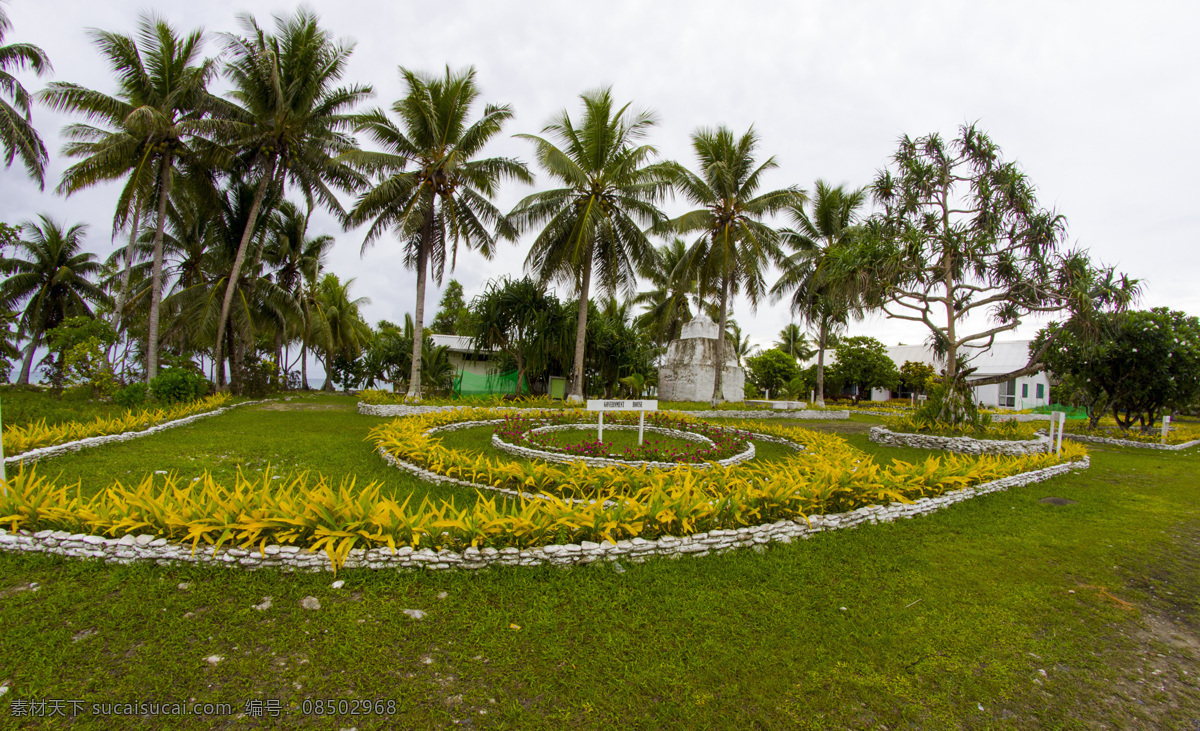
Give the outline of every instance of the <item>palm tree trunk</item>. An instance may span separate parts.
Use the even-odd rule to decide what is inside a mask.
[[[305,391],[309,390],[309,386],[307,376],[307,343],[302,343],[301,352],[301,390]]]
[[[432,241],[432,232],[434,217],[432,200],[426,214],[422,232],[417,264],[417,286],[414,322],[412,360],[407,397],[419,399],[421,396],[421,357],[423,341],[423,328],[424,302],[429,251]]]
[[[725,351],[726,337],[725,332],[727,323],[728,303],[730,284],[730,277],[726,275],[722,284],[720,311],[717,338],[714,388],[711,405],[715,407],[724,400],[723,393],[723,373],[725,362]]]
[[[124,324],[124,310],[128,302],[133,258],[135,253],[135,249],[141,215],[141,196],[135,198],[135,208],[131,226],[131,230],[125,253],[125,268],[122,275],[122,281],[120,293],[116,309],[117,328],[118,332]]]
[[[567,401],[580,402],[584,401],[584,366],[589,298],[590,290],[590,282],[592,274],[594,250],[589,249],[581,274],[574,362],[572,376],[571,392]]]
[[[162,158],[160,176],[160,191],[157,215],[157,222],[154,241],[151,300],[148,323],[147,364],[146,377],[147,383],[157,375],[159,343],[159,326],[162,289],[163,239],[166,215],[166,209],[171,183],[171,156],[169,153]]]
[[[245,256],[267,188],[273,179],[275,170],[275,159],[272,158],[259,183],[228,280],[217,327],[215,359],[221,364],[223,339],[238,280]],[[224,369],[222,364],[219,369]]]
[[[828,330],[828,323],[826,319],[822,318],[819,326],[818,359],[817,364],[816,405],[820,408],[825,408],[824,379],[824,361],[827,342]]]
[[[41,332],[36,332],[27,347],[22,366],[16,385],[28,385],[34,352],[40,343],[41,337]]]

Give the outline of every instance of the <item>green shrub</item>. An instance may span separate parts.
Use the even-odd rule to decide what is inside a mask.
[[[200,374],[182,369],[169,369],[162,372],[149,382],[149,388],[155,400],[164,403],[174,403],[193,400],[206,395],[209,389],[209,382]]]
[[[130,409],[143,405],[146,399],[148,388],[146,383],[142,382],[136,382],[116,391],[113,395],[113,399],[114,403],[122,407]]]

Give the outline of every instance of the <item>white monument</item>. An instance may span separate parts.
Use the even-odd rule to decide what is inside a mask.
[[[670,341],[664,364],[659,370],[658,383],[658,398],[667,401],[711,401],[714,388],[718,326],[702,313],[683,326],[680,339]],[[743,402],[745,378],[743,369],[737,365],[737,359],[732,344],[727,341],[725,345],[725,362],[722,377],[722,393],[725,401]]]

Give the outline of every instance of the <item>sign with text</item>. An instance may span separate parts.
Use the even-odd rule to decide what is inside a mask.
[[[657,411],[658,405],[657,400],[621,400],[589,399],[587,402],[587,411]]]

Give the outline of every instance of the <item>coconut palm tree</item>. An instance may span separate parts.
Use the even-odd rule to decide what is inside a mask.
[[[290,17],[276,16],[276,34],[266,33],[249,14],[241,19],[246,36],[226,35],[227,74],[234,88],[206,128],[237,154],[236,169],[241,178],[254,182],[255,192],[226,283],[215,339],[218,382],[224,384],[223,351],[225,330],[247,252],[257,229],[269,188],[275,188],[275,197],[281,196],[286,183],[300,189],[310,209],[318,203],[345,219],[344,210],[330,186],[349,191],[357,190],[367,181],[337,156],[358,148],[349,131],[356,122],[349,110],[372,93],[370,85],[335,86],[345,73],[354,46],[335,42],[310,10],[300,10]],[[235,391],[240,390],[240,380],[232,384]],[[240,378],[235,368],[233,378]]]
[[[321,390],[333,391],[333,361],[339,354],[351,360],[357,357],[371,341],[371,327],[361,318],[360,307],[371,302],[366,296],[351,300],[349,290],[355,279],[351,278],[343,282],[333,273],[325,275],[319,283],[314,297],[316,305],[314,313],[314,349],[322,358],[327,378]]]
[[[778,339],[775,344],[775,348],[790,355],[798,362],[811,358],[816,352],[809,344],[806,335],[799,326],[794,323],[790,323],[779,332]]]
[[[87,226],[79,223],[66,229],[43,213],[37,222],[24,222],[21,226],[23,237],[16,242],[14,255],[0,259],[0,273],[8,276],[0,284],[0,308],[20,310],[19,333],[29,339],[17,384],[28,385],[34,352],[45,334],[67,318],[93,314],[89,304],[109,304],[109,297],[91,278],[99,274],[102,267],[93,254],[81,251]]]
[[[202,29],[181,37],[168,23],[152,14],[142,15],[136,38],[94,29],[90,34],[118,80],[118,91],[112,96],[68,82],[53,82],[38,96],[54,110],[84,114],[89,123],[70,125],[65,130],[68,142],[63,151],[69,157],[83,159],[64,172],[58,191],[67,195],[109,180],[125,179],[114,219],[114,232],[128,223],[133,228],[126,255],[126,273],[123,280],[119,313],[127,303],[131,259],[141,213],[153,199],[157,203],[146,359],[146,380],[155,377],[158,364],[160,307],[162,296],[163,231],[167,223],[167,206],[178,163],[195,158],[206,142],[196,137],[194,124],[208,105],[207,84],[216,69],[213,60],[200,58],[203,36]]]
[[[522,200],[510,214],[520,229],[544,224],[526,259],[526,266],[545,282],[554,279],[570,284],[579,296],[575,352],[570,399],[583,399],[585,350],[589,300],[594,276],[599,289],[612,297],[618,290],[632,298],[636,272],[652,264],[655,250],[643,231],[643,227],[661,228],[667,219],[657,206],[670,191],[662,165],[650,164],[656,149],[641,142],[656,121],[650,112],[631,110],[629,104],[616,108],[609,88],[582,93],[583,115],[577,127],[565,109],[541,131],[550,138],[529,135],[518,135],[534,142],[539,166],[561,187],[534,194]]]
[[[479,96],[473,67],[456,73],[447,68],[442,78],[399,68],[408,92],[391,106],[403,129],[379,109],[362,116],[359,128],[384,149],[379,152],[355,152],[343,157],[383,175],[379,183],[360,197],[348,218],[353,225],[371,222],[363,244],[363,252],[387,229],[391,229],[405,248],[405,266],[416,269],[417,276],[414,337],[408,396],[420,398],[426,276],[430,270],[440,286],[448,256],[451,272],[455,267],[459,242],[491,259],[497,238],[515,239],[517,232],[491,201],[503,179],[533,182],[525,164],[513,159],[476,157],[513,115],[510,106],[486,104],[480,119],[469,121],[472,106]]]
[[[743,367],[744,360],[748,357],[755,348],[751,343],[749,334],[743,332],[739,324],[730,318],[727,336],[728,340],[737,361],[738,367]]]
[[[687,245],[682,239],[674,238],[671,242],[656,248],[652,263],[638,271],[639,277],[648,280],[653,289],[639,293],[632,302],[646,309],[636,320],[638,327],[645,329],[658,346],[664,348],[673,340],[681,336],[682,326],[692,319],[693,311],[690,299],[695,298],[696,306],[703,312],[713,308],[704,304],[701,293],[715,288],[710,281],[706,287],[696,279],[697,273],[683,268],[678,265],[687,256]]]
[[[852,262],[854,257],[852,244],[858,231],[860,211],[865,199],[864,190],[847,191],[841,186],[833,187],[818,179],[810,212],[802,205],[791,206],[788,211],[795,228],[781,230],[781,238],[794,252],[782,263],[783,273],[770,292],[775,300],[792,292],[791,307],[793,312],[802,316],[816,331],[817,369],[816,404],[824,407],[824,358],[830,336],[846,326],[852,317],[861,317],[865,307],[864,297],[870,284]]]
[[[670,164],[671,178],[677,190],[697,208],[673,220],[671,224],[679,233],[698,233],[681,265],[683,271],[697,272],[702,282],[714,279],[719,283],[719,313],[718,332],[726,332],[730,297],[737,293],[744,293],[754,308],[766,288],[764,277],[768,266],[783,259],[776,231],[762,219],[805,201],[805,192],[794,186],[758,194],[764,173],[777,167],[773,157],[759,164],[754,160],[759,138],[752,128],[739,138],[725,126],[714,130],[702,128],[693,134],[692,143],[701,172],[696,174],[676,163]],[[712,405],[723,401],[722,377],[725,361],[725,338],[718,338]]]
[[[290,293],[297,303],[303,315],[299,321],[279,322],[275,347],[278,362],[286,368],[287,358],[283,350],[290,331],[301,336],[301,356],[306,355],[307,344],[305,335],[309,330],[307,319],[310,311],[306,304],[304,285],[308,282],[316,282],[323,267],[325,258],[334,245],[334,238],[330,235],[309,236],[308,229],[311,211],[305,211],[290,201],[282,201],[276,208],[272,217],[267,241],[263,251],[264,262],[274,269],[272,276],[274,282],[284,291]]]
[[[32,125],[31,114],[31,97],[12,73],[30,68],[39,77],[51,70],[49,58],[42,49],[32,44],[20,43],[4,44],[5,35],[12,27],[5,11],[0,6],[0,90],[10,99],[0,98],[0,144],[4,149],[6,165],[10,167],[16,158],[20,158],[29,176],[44,187],[44,172],[48,154],[43,142]]]

